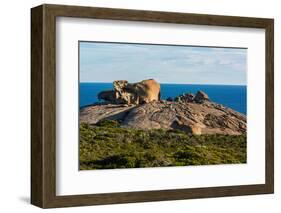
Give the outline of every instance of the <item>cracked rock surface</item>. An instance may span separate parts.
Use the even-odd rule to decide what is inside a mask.
[[[96,104],[80,109],[80,122],[88,123],[93,125],[104,119],[119,120],[122,126],[126,128],[149,129],[178,129],[194,135],[209,134],[217,134],[240,135],[246,133],[247,124],[246,121],[246,116],[238,112],[211,101],[205,101],[201,103],[173,101],[162,101],[155,101],[139,105],[132,105],[130,106],[122,104]]]

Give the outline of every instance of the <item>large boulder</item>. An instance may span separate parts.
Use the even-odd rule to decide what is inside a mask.
[[[177,129],[193,135],[208,134],[223,134],[236,135],[245,134],[247,127],[246,116],[229,108],[223,106],[210,101],[202,103],[186,102],[153,101],[152,102],[140,105],[132,105],[130,106],[122,104],[104,104],[88,106],[80,110],[80,121],[88,123],[93,125],[100,121],[105,119],[112,120],[116,120],[120,121],[122,127],[138,129]]]
[[[125,104],[132,105],[130,104],[136,105],[160,100],[160,84],[153,79],[149,79],[136,83],[129,83],[125,80],[121,80],[115,81],[113,83],[114,90],[110,91],[103,91],[98,94],[99,98],[110,102],[116,104]]]
[[[189,134],[196,135],[201,135],[202,131],[202,127],[206,127],[205,126],[201,124],[201,126],[199,123],[195,123],[195,122],[182,116],[180,116],[178,115],[176,119],[174,121],[171,126],[173,129],[177,129],[185,132]]]

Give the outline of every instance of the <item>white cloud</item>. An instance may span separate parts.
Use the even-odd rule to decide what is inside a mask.
[[[94,43],[80,43],[80,77],[81,81],[95,82],[96,81],[109,82],[118,79],[127,79],[131,81],[136,81],[148,78],[155,78],[162,82],[179,83],[228,84],[246,84],[246,59],[247,49],[219,48],[199,47],[160,45],[121,44],[117,43]],[[204,75],[203,79],[200,75]],[[171,79],[171,72],[173,76]]]

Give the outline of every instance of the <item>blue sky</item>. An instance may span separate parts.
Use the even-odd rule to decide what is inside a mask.
[[[244,85],[246,85],[247,59],[247,49],[203,47],[185,46],[158,45],[114,43],[90,42],[80,42],[79,48],[80,54],[80,82],[112,82],[115,80],[127,80],[130,82],[137,82],[146,79],[152,78],[161,83],[207,84]]]

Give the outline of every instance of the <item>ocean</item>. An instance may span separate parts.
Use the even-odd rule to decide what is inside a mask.
[[[243,114],[247,114],[247,86],[227,85],[207,85],[185,84],[161,84],[161,99],[166,99],[169,97],[175,97],[184,93],[191,93],[196,94],[197,91],[200,90],[206,93],[212,101],[216,102],[225,106],[233,109]],[[80,108],[100,101],[96,98],[98,93],[104,90],[109,90],[113,88],[112,83],[80,83],[80,101],[79,99]]]

